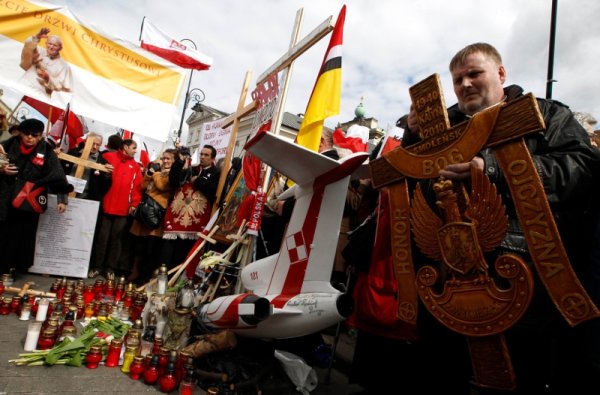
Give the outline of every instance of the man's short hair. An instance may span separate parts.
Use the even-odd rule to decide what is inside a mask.
[[[502,60],[501,56],[495,47],[487,43],[483,43],[479,42],[479,43],[470,44],[462,49],[454,55],[450,62],[449,66],[449,70],[452,71],[458,66],[464,64],[468,56],[474,53],[478,53],[479,52],[491,58],[498,64],[502,64]]]
[[[109,135],[106,146],[110,149],[116,150],[120,149],[122,145],[122,141],[123,141],[121,136],[117,134]]]
[[[135,140],[131,139],[126,139],[122,140],[121,148],[128,146],[128,147],[134,144],[137,146],[137,142]]]
[[[21,132],[31,134],[42,134],[45,128],[44,123],[37,119],[31,118],[23,121],[19,124],[18,129]]]
[[[101,134],[94,132],[89,132],[86,138],[88,138],[99,139],[100,143],[100,145],[103,141],[103,136]]]
[[[215,158],[217,154],[217,151],[214,146],[206,144],[206,145],[203,146],[203,148],[206,148],[211,150],[211,158]]]
[[[333,134],[332,130],[324,127],[322,131],[322,137],[328,144],[329,145],[333,146]]]

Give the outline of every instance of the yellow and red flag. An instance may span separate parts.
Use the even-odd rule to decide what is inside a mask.
[[[339,14],[326,52],[314,87],[306,110],[305,115],[296,139],[296,143],[313,151],[317,151],[318,149],[322,132],[324,121],[328,117],[339,114],[340,107],[342,72],[341,74],[343,32],[346,10],[345,4]]]

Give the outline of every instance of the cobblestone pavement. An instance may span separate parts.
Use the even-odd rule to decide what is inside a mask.
[[[102,365],[96,369],[88,369],[84,367],[56,366],[49,367],[43,366],[27,367],[11,365],[8,360],[16,358],[22,351],[29,321],[22,321],[14,314],[0,316],[0,395],[11,394],[126,394],[130,395],[154,393],[160,393],[157,386],[149,386],[140,381],[132,380],[117,368],[108,368]],[[360,386],[349,384],[345,373],[351,361],[353,349],[353,339],[344,333],[338,343],[334,367],[331,371],[329,383],[324,382],[327,375],[327,369],[316,369],[319,380],[319,384],[312,394],[318,395],[347,394],[360,391]],[[48,291],[52,282],[57,277],[30,274],[17,276],[14,286],[21,287],[27,280],[36,284],[30,288],[43,291]],[[295,394],[299,393],[292,389],[284,392],[270,392],[274,394]],[[323,339],[330,344],[333,340],[333,334],[326,334]],[[194,393],[199,395],[206,392],[199,388]],[[263,389],[263,395],[269,392]],[[245,392],[248,394],[257,392]]]

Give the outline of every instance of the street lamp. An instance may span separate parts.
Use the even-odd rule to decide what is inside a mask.
[[[190,97],[197,103],[201,102],[205,99],[205,95],[203,91],[199,88],[195,88],[190,90],[193,74],[193,69],[190,69],[190,74],[187,88],[183,107],[181,117],[179,128],[177,132],[177,139],[179,140],[181,136],[182,132],[182,127],[186,110],[189,103]],[[185,38],[180,40],[180,42],[187,41],[191,43],[195,50],[197,50],[197,46],[192,40]]]
[[[17,111],[15,118],[20,122],[21,122],[28,118],[30,114],[30,112],[28,108],[22,107]]]
[[[185,106],[186,108],[189,104],[189,101],[193,101],[195,103],[193,107],[190,108],[194,110],[195,111],[200,112],[202,108],[198,105],[205,100],[205,94],[201,89],[197,88],[193,88],[193,89],[189,91],[187,97],[188,97],[188,101],[186,101]]]

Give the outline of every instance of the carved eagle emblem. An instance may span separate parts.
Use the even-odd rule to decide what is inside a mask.
[[[481,170],[471,169],[471,193],[466,197],[463,204],[455,190],[452,181],[442,179],[434,184],[437,200],[436,205],[441,209],[444,219],[435,214],[427,202],[419,185],[415,191],[411,212],[411,223],[415,240],[418,247],[428,258],[438,261],[442,261],[455,271],[465,274],[475,267],[482,271],[487,270],[487,265],[483,257],[483,252],[491,251],[501,243],[507,230],[508,220],[502,200],[495,187]]]

